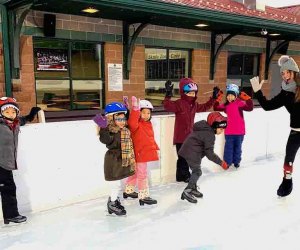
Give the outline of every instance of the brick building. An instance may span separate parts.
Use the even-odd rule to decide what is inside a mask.
[[[62,121],[71,117],[90,117],[104,107],[106,103],[113,101],[121,101],[124,96],[135,96],[148,99],[154,103],[158,110],[164,95],[164,82],[170,78],[175,84],[175,99],[178,95],[178,82],[181,77],[192,77],[199,85],[198,101],[203,102],[209,98],[212,88],[216,85],[224,89],[227,82],[236,83],[245,91],[252,95],[249,79],[257,75],[269,81],[263,86],[270,96],[277,92],[279,77],[276,62],[281,53],[291,55],[300,65],[300,5],[283,8],[274,8],[259,5],[259,1],[207,0],[142,0],[138,1],[128,0],[96,0],[92,6],[89,1],[49,1],[6,1],[1,7],[2,36],[0,62],[0,96],[12,95],[19,101],[22,112],[26,112],[33,106],[38,105],[46,111],[46,117],[59,116]]]

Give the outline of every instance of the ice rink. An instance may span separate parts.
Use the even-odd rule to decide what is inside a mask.
[[[277,198],[276,191],[282,179],[282,164],[284,155],[276,155],[276,157],[243,164],[238,170],[230,169],[225,172],[213,173],[206,169],[198,184],[204,195],[204,199],[199,199],[197,204],[192,204],[179,198],[186,183],[173,183],[151,187],[151,196],[159,201],[157,206],[140,207],[137,200],[130,200],[122,201],[127,210],[127,217],[116,217],[107,215],[106,206],[107,197],[102,197],[98,199],[37,213],[27,214],[28,220],[27,224],[1,226],[0,233],[0,249],[17,250],[21,249],[32,250],[62,249],[66,250],[77,249],[183,249],[199,249],[203,250],[222,249],[257,250],[262,249],[283,250],[300,249],[300,174],[298,170],[299,156],[295,162],[294,183],[294,189],[291,195],[285,198]]]

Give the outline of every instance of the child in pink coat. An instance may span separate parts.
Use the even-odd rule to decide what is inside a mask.
[[[225,138],[224,159],[229,167],[232,163],[237,168],[240,166],[242,150],[242,143],[244,138],[245,132],[245,122],[243,114],[243,111],[253,111],[253,102],[247,94],[243,92],[239,95],[239,87],[234,84],[228,84],[226,90],[226,102],[223,104],[221,104],[217,101],[214,106],[214,111],[224,111],[227,115],[227,127],[225,130]]]

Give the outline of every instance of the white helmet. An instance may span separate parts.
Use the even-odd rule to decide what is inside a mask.
[[[154,109],[152,103],[147,100],[140,100],[139,104],[140,102],[140,109],[144,109],[144,108],[152,110]]]

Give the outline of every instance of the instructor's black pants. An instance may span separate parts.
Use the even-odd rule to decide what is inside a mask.
[[[184,181],[190,178],[189,166],[185,159],[179,155],[178,156],[178,151],[179,151],[182,145],[182,143],[176,143],[176,149],[178,157],[176,167],[176,181]]]
[[[287,142],[286,149],[286,153],[284,163],[286,164],[293,163],[295,159],[297,152],[300,146],[300,132],[292,130],[291,131]]]
[[[13,174],[12,171],[6,170],[1,167],[0,168],[0,189],[2,205],[3,218],[6,219],[15,217],[19,215],[17,204],[16,193],[16,186],[13,178]]]

